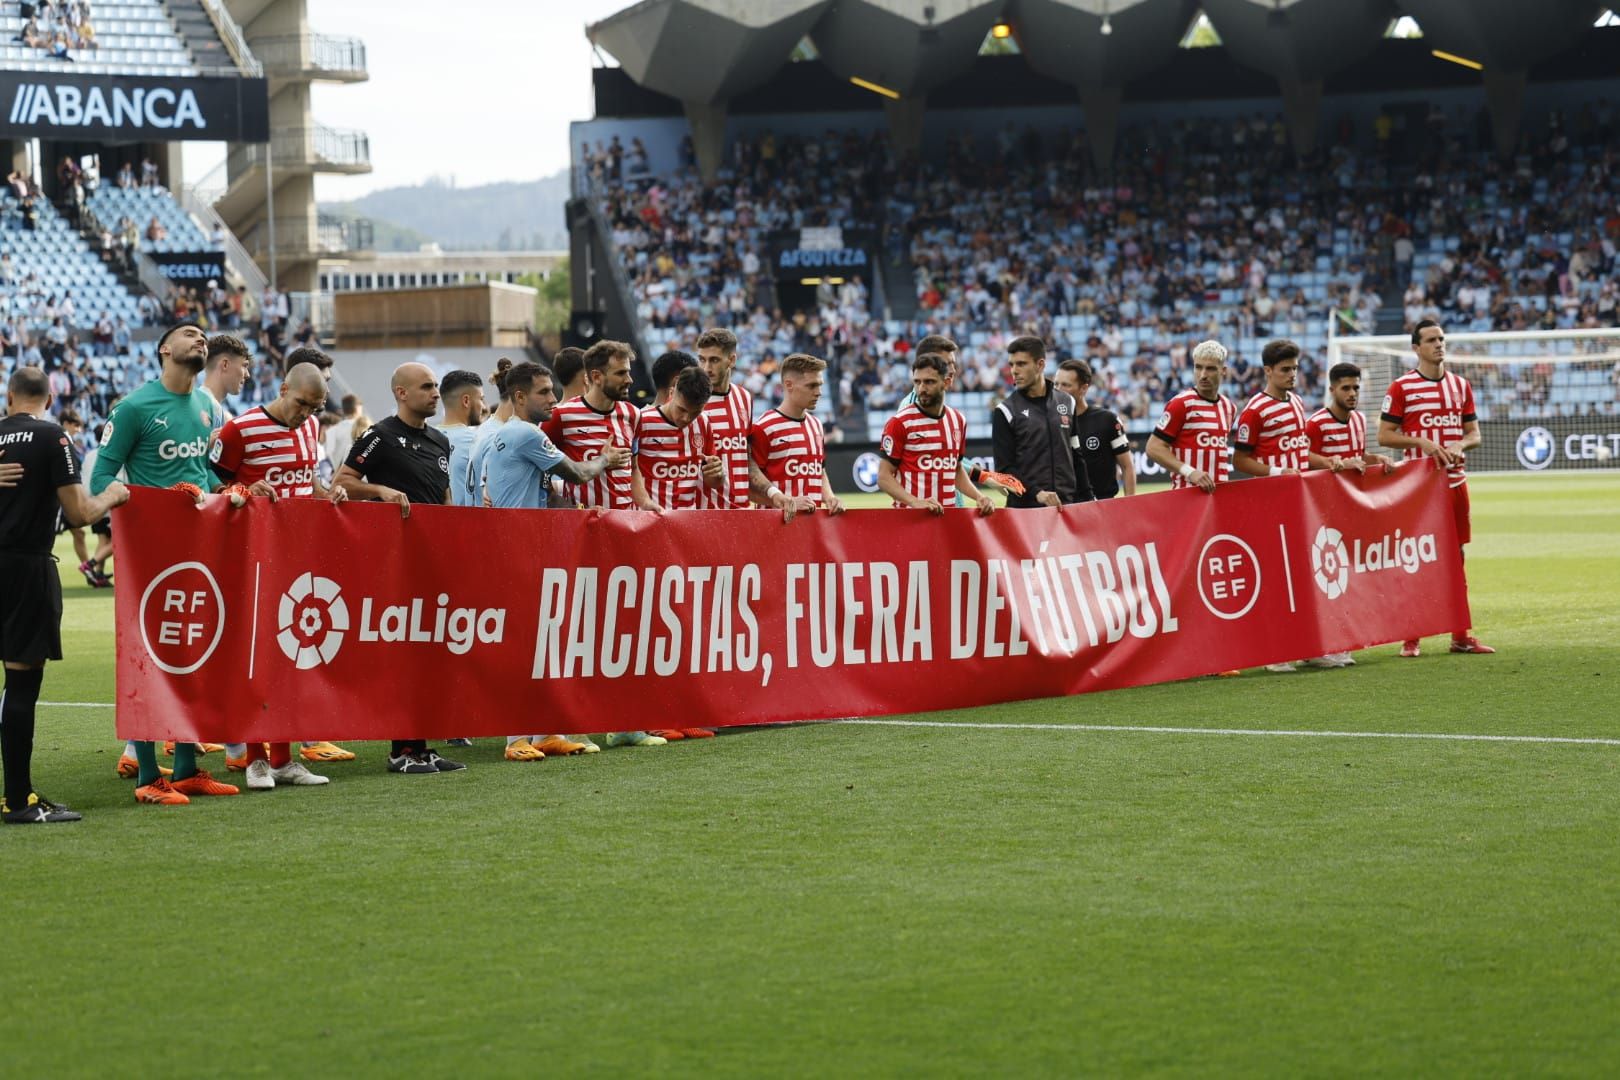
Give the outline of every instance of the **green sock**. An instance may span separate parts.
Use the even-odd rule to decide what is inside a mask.
[[[150,741],[135,741],[132,743],[139,768],[137,786],[143,786],[153,783],[161,776],[158,765],[155,744]]]
[[[175,746],[173,780],[183,780],[196,774],[198,770],[195,744],[188,742],[177,742]]]

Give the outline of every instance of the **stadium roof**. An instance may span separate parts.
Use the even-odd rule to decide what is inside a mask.
[[[1526,69],[1574,43],[1603,10],[1599,0],[1190,0],[645,0],[587,27],[589,41],[614,56],[634,83],[683,102],[703,153],[704,127],[723,122],[725,102],[770,80],[808,37],[819,59],[835,74],[885,97],[893,124],[915,123],[929,91],[970,68],[992,28],[1005,24],[1033,71],[1076,86],[1089,118],[1111,128],[1107,112],[1117,110],[1119,87],[1169,64],[1201,8],[1234,62],[1277,79],[1298,140],[1307,139],[1323,79],[1365,57],[1399,15],[1410,15],[1421,27],[1426,45],[1482,67],[1493,111],[1516,114]]]

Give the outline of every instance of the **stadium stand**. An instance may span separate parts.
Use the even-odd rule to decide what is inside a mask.
[[[0,18],[0,68],[17,71],[40,72],[61,71],[69,63],[76,74],[116,74],[182,76],[198,74],[197,67],[176,29],[162,0],[121,0],[91,4],[78,0],[30,5],[34,13],[25,19],[22,4],[6,2]]]
[[[102,226],[128,221],[133,222],[141,233],[141,250],[161,252],[205,251],[215,246],[186,212],[165,189],[155,186],[123,188],[103,182],[88,199],[86,203]],[[160,231],[161,239],[152,239]]]
[[[689,165],[669,176],[650,175],[635,143],[584,148],[582,164],[631,282],[649,351],[691,346],[702,326],[720,323],[739,332],[742,378],[767,409],[776,399],[775,359],[798,349],[829,357],[835,377],[837,420],[847,438],[877,438],[886,413],[909,388],[909,347],[926,332],[944,332],[964,344],[964,374],[955,400],[979,437],[988,432],[987,411],[1004,390],[1004,344],[1021,333],[1041,333],[1062,356],[1082,356],[1096,367],[1101,399],[1140,431],[1187,382],[1187,349],[1204,336],[1230,344],[1234,396],[1259,389],[1259,348],[1273,336],[1291,336],[1305,348],[1301,389],[1309,401],[1321,397],[1321,359],[1333,319],[1341,332],[1395,331],[1434,314],[1458,330],[1615,326],[1620,298],[1620,152],[1613,147],[1613,106],[1599,101],[1566,123],[1558,113],[1509,165],[1473,148],[1439,116],[1427,156],[1412,161],[1342,145],[1326,151],[1317,170],[1296,169],[1279,116],[1124,130],[1116,175],[1105,185],[1094,175],[1081,135],[1004,137],[989,155],[963,139],[941,161],[896,163],[880,134],[736,139],[717,183],[704,186]],[[826,224],[881,229],[886,255],[910,259],[916,298],[886,296],[870,315],[871,282],[822,285],[806,311],[781,311],[771,270],[762,264],[771,230]],[[1613,386],[1564,385],[1551,379],[1543,408],[1612,407]],[[1521,393],[1507,384],[1487,385],[1485,407],[1517,401]],[[882,318],[883,307],[916,310],[913,318]]]

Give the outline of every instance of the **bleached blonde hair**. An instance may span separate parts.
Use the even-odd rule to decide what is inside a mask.
[[[1212,339],[1203,341],[1194,347],[1191,354],[1194,361],[1202,359],[1211,359],[1224,364],[1228,355],[1228,350],[1218,342]]]

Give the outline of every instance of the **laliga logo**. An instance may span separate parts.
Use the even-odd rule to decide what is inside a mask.
[[[857,457],[853,466],[853,478],[856,485],[862,492],[871,493],[878,491],[879,459],[876,454],[869,452],[864,452]]]
[[[1404,537],[1399,529],[1365,544],[1359,539],[1354,540],[1348,553],[1341,532],[1325,525],[1320,527],[1312,546],[1313,577],[1319,589],[1331,600],[1345,594],[1351,574],[1375,573],[1397,569],[1416,575],[1423,565],[1437,561],[1436,541],[1433,533]]]
[[[280,600],[277,642],[283,652],[300,671],[333,661],[349,627],[348,610],[335,581],[306,572],[296,580]]]
[[[1350,566],[1349,556],[1340,532],[1324,525],[1320,527],[1313,543],[1311,552],[1314,581],[1329,599],[1335,599],[1344,593],[1348,582]]]
[[[1527,469],[1537,471],[1547,468],[1553,461],[1555,454],[1555,441],[1553,435],[1544,427],[1535,426],[1524,429],[1519,435],[1516,442],[1516,455],[1521,465]]]
[[[189,561],[170,566],[155,576],[143,592],[139,606],[140,632],[148,655],[160,670],[173,675],[187,675],[201,667],[217,648],[224,629],[225,607],[221,590],[210,570],[201,562]]]

